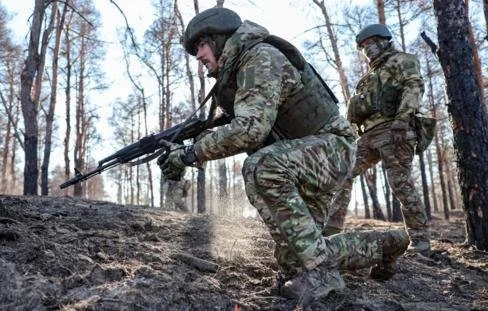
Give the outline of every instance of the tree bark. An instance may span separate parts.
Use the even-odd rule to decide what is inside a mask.
[[[24,195],[37,195],[38,175],[38,153],[37,149],[38,143],[38,103],[34,101],[31,95],[34,80],[37,74],[42,74],[42,72],[38,72],[40,61],[40,55],[38,54],[42,22],[45,11],[44,6],[45,0],[35,0],[34,11],[32,17],[32,23],[30,31],[27,57],[25,61],[25,65],[21,75],[21,103],[24,120],[25,129],[24,138],[25,153],[24,166]]]
[[[383,0],[376,0],[376,5],[379,22],[381,24],[386,24],[385,11],[385,1]]]
[[[376,168],[371,168],[365,175],[366,181],[372,201],[373,218],[375,219],[382,220],[386,220],[380,206],[377,194],[376,179],[376,172],[377,172]]]
[[[334,62],[333,67],[338,71],[341,87],[342,93],[346,102],[349,100],[350,96],[349,86],[347,77],[345,73],[337,42],[338,42],[337,37],[334,30],[328,13],[325,4],[323,0],[319,1],[320,0],[312,0],[320,9],[324,18],[328,36],[329,40],[330,40],[334,57]]]
[[[392,204],[392,221],[395,222],[399,222],[403,221],[403,215],[401,209],[401,204],[399,200],[395,197],[393,195]]]
[[[438,165],[438,171],[441,188],[442,197],[443,205],[444,218],[447,220],[449,219],[449,206],[448,202],[446,185],[444,177],[444,161],[443,159],[444,155],[444,151],[442,146],[441,145],[440,141],[439,134],[436,134],[435,138],[436,150]],[[440,132],[439,130],[438,133]]]
[[[434,98],[434,92],[433,79],[434,73],[429,59],[426,51],[425,56],[427,73],[426,74],[426,78],[428,89],[427,95],[429,103],[433,113],[433,117],[437,120],[437,107]],[[429,170],[429,174],[431,183],[431,197],[433,201],[434,213],[439,211],[437,199],[436,190],[434,179],[433,167],[432,154],[429,148],[427,151],[427,157]],[[439,127],[438,125],[436,131]]]
[[[197,181],[197,213],[206,213],[205,187],[205,181],[206,183],[205,174],[205,167],[203,167],[198,170]],[[200,61],[198,67],[198,76],[200,84],[200,88],[198,94],[198,102],[200,103],[204,100],[205,96],[205,79],[203,65]],[[194,6],[195,14],[199,14],[199,9],[198,0],[194,0]],[[200,118],[204,117],[205,110],[201,108]]]
[[[365,219],[370,219],[371,217],[370,211],[369,208],[368,197],[366,188],[366,184],[364,174],[361,174],[360,177],[360,181],[363,199],[364,207]]]
[[[438,22],[439,48],[440,46],[439,58],[446,78],[447,92],[449,99],[448,111],[451,114],[455,148],[459,165],[459,180],[461,188],[463,203],[466,215],[467,243],[473,245],[482,250],[488,250],[488,136],[486,111],[483,106],[482,92],[477,82],[475,65],[472,58],[472,45],[469,39],[469,22],[464,2],[460,0],[452,0],[448,3],[438,0],[434,0],[434,9]]]
[[[421,176],[422,185],[423,193],[423,197],[426,213],[429,220],[431,220],[432,219],[431,214],[431,207],[429,197],[429,193],[428,186],[427,182],[426,169],[424,161],[424,157],[423,153],[419,153],[419,160]]]
[[[483,90],[483,84],[484,86],[483,80],[482,67],[480,57],[478,51],[478,47],[476,43],[476,40],[474,36],[473,29],[470,21],[467,25],[468,31],[468,37],[472,47],[472,54],[476,77],[476,81],[480,90]],[[469,16],[469,0],[465,0],[466,15]],[[485,113],[487,113],[486,109],[486,105],[484,103],[484,98],[485,97],[481,96],[482,106],[485,110]]]
[[[385,198],[387,214],[387,220],[390,221],[392,220],[392,215],[391,202],[390,197],[391,199],[391,191],[389,185],[387,181],[387,177],[386,170],[384,163],[382,162],[381,166],[382,170],[383,178],[385,180],[384,187]]]
[[[50,102],[47,115],[46,116],[46,129],[44,145],[43,161],[41,167],[41,195],[48,195],[49,189],[49,182],[48,182],[50,158],[52,143],[52,138],[54,118],[55,109],[57,97],[58,66],[59,53],[61,42],[61,36],[68,5],[65,3],[62,13],[57,18],[55,37],[55,45],[53,50],[52,69],[52,76],[50,98]],[[52,9],[55,13],[57,10],[57,1],[54,1]]]
[[[65,180],[69,179],[71,172],[71,167],[69,153],[71,130],[71,86],[72,70],[71,49],[70,26],[71,22],[72,14],[70,14],[70,21],[66,24],[67,29],[65,30],[64,43],[64,52],[66,64],[65,74],[66,78],[65,97],[65,120],[66,126],[65,133],[63,141],[64,168]],[[67,194],[72,190],[66,187],[65,191],[65,195],[69,195]]]

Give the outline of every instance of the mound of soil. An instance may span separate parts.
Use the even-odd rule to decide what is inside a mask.
[[[138,206],[123,206],[107,202],[57,197],[0,196],[0,310],[269,310],[300,310],[295,301],[280,297],[277,293],[277,268],[273,255],[273,242],[261,220],[186,214]],[[432,220],[433,247],[434,253],[431,258],[409,255],[400,258],[398,272],[391,280],[380,282],[369,279],[367,270],[345,272],[346,289],[314,303],[305,310],[488,310],[488,253],[464,247],[464,223],[461,212],[453,213],[449,222],[438,219]],[[401,226],[396,224],[350,218],[347,227],[358,230]]]

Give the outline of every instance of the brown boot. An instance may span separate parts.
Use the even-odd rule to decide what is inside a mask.
[[[409,237],[406,231],[402,230],[390,230],[383,233],[382,237],[383,253],[383,257],[382,261],[371,268],[370,273],[371,278],[379,280],[388,280],[395,274],[396,270],[396,262],[397,258],[401,256],[406,250],[409,244]]]
[[[298,274],[298,275],[285,283],[281,289],[281,295],[287,298],[296,299],[298,304],[301,306],[305,306],[313,301],[327,296],[332,291],[342,290],[345,286],[344,281],[337,270],[328,271],[317,267],[315,269]]]

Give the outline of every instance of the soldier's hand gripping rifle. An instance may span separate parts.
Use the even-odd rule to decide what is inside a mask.
[[[59,186],[62,189],[78,183],[84,181],[113,167],[126,163],[133,165],[138,165],[149,161],[165,153],[169,153],[168,146],[168,142],[170,142],[182,144],[184,140],[194,138],[207,129],[228,123],[227,118],[222,117],[211,122],[204,121],[197,119],[191,119],[161,132],[141,138],[140,140],[125,147],[98,162],[98,166],[94,169],[84,174],[75,168],[75,176]],[[131,162],[133,160],[141,157],[145,156],[144,158]]]
[[[75,168],[75,176],[67,181],[60,185],[61,189],[77,184],[118,165],[126,163],[133,165],[138,165],[152,160],[164,154],[169,154],[169,149],[168,142],[182,144],[184,140],[190,139],[196,137],[205,130],[211,128],[229,123],[230,119],[223,115],[215,119],[215,104],[210,105],[209,120],[200,120],[194,117],[199,109],[200,110],[212,95],[215,89],[215,85],[199,106],[186,121],[161,132],[144,137],[134,143],[123,148],[98,162],[98,166],[94,169],[84,174]],[[143,158],[135,161],[131,161],[141,157],[146,156]]]

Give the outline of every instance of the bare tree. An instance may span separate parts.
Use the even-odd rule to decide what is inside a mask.
[[[473,31],[473,27],[470,21],[468,19],[468,37],[470,41],[472,48],[472,52],[473,62],[475,66],[475,72],[479,90],[480,89],[481,91],[483,88],[484,83],[483,82],[482,67],[475,38]],[[469,0],[465,0],[466,15],[469,16],[470,2]],[[484,98],[482,95],[481,99],[484,103]],[[485,107],[485,105],[482,106]]]
[[[365,172],[365,177],[366,183],[368,187],[370,196],[372,200],[372,204],[373,216],[374,219],[385,220],[387,220],[386,219],[381,209],[381,207],[377,196],[377,192],[376,179],[377,175],[376,168],[375,169],[374,167]]]
[[[198,169],[197,182],[197,213],[206,213],[205,183],[205,167],[203,167]],[[200,87],[198,94],[198,102],[203,102],[206,93],[205,88],[205,83],[204,68],[202,63],[198,63],[198,75]],[[195,14],[200,13],[198,0],[193,0]],[[202,109],[200,117],[204,116],[204,110]]]
[[[486,34],[485,39],[488,39],[488,0],[483,0],[483,11],[485,19],[486,30],[485,32]]]
[[[21,55],[21,51],[20,47],[14,44],[11,39],[11,33],[7,26],[9,17],[4,8],[0,4],[0,96],[1,106],[0,111],[3,116],[0,122],[0,152],[1,156],[0,169],[0,193],[18,193],[17,186],[17,176],[15,168],[15,160],[19,143],[23,149],[22,135],[18,126],[20,105],[17,99],[17,96],[21,66],[19,55]]]
[[[39,104],[32,96],[34,81],[37,77],[43,73],[41,66],[44,60],[40,58],[43,53],[39,53],[40,47],[42,23],[46,9],[47,1],[43,0],[35,0],[29,37],[28,49],[28,53],[21,76],[21,102],[25,128],[24,137],[24,152],[25,156],[24,163],[24,195],[37,195],[38,175],[38,136],[39,132],[38,123],[38,108]]]
[[[58,14],[55,28],[55,42],[52,54],[52,66],[50,102],[46,116],[46,129],[44,145],[44,153],[41,168],[41,195],[48,195],[48,191],[49,185],[48,181],[50,157],[52,145],[52,137],[54,118],[55,109],[57,97],[58,73],[58,66],[59,54],[61,43],[61,37],[68,6],[65,2],[62,12]],[[53,1],[52,8],[53,14],[58,12],[57,5],[57,1]]]
[[[96,142],[99,138],[94,125],[98,117],[95,108],[91,102],[89,97],[90,91],[104,88],[102,81],[103,76],[100,70],[99,62],[102,58],[103,54],[103,49],[102,42],[97,39],[100,20],[98,12],[95,9],[91,0],[85,0],[77,2],[78,7],[72,7],[74,14],[69,17],[67,24],[69,31],[65,37],[64,49],[67,57],[66,61],[68,67],[66,71],[67,79],[66,87],[67,103],[67,128],[71,128],[70,112],[71,92],[74,89],[76,93],[74,104],[74,144],[72,152],[74,165],[75,169],[82,171],[88,169],[89,146],[91,142]],[[83,187],[84,184],[79,183],[74,185],[73,190],[73,195],[78,196],[86,196],[86,191]],[[67,137],[65,137],[65,153],[68,153],[70,139],[67,132]],[[74,79],[74,84],[70,81]]]
[[[65,85],[65,122],[66,127],[63,142],[64,168],[64,179],[67,180],[70,176],[71,169],[69,153],[70,149],[71,123],[71,100],[72,74],[73,70],[72,69],[74,65],[74,60],[72,60],[72,48],[71,27],[74,14],[72,11],[69,16],[68,21],[65,25],[65,30],[64,34],[63,51],[62,55],[64,55],[65,63],[64,75],[66,80]],[[65,196],[72,189],[65,188]]]
[[[382,24],[386,24],[385,9],[385,1],[383,0],[376,0],[377,16],[378,14],[379,23]]]
[[[324,0],[312,0],[320,9],[324,19],[328,37],[330,41],[333,55],[333,65],[334,69],[338,72],[339,76],[342,93],[344,98],[347,103],[350,97],[350,93],[348,81],[344,68],[338,46],[338,42],[335,30],[334,31],[333,25],[324,2]],[[327,54],[327,50],[323,48],[324,52]],[[322,37],[319,38],[322,40]]]
[[[433,0],[434,9],[438,22],[439,59],[445,74],[447,89],[447,93],[450,103],[448,108],[452,118],[452,125],[456,152],[459,165],[459,177],[464,207],[466,213],[467,243],[473,245],[482,250],[488,250],[488,201],[488,127],[486,111],[483,106],[482,91],[479,87],[476,77],[476,69],[472,56],[472,43],[469,39],[469,22],[464,1],[460,0],[453,0],[446,6],[444,1]]]
[[[370,219],[371,217],[370,209],[369,208],[368,197],[366,187],[367,189],[364,175],[363,173],[361,176],[360,174],[360,180],[361,188],[363,196],[364,207],[365,213],[365,219]]]

